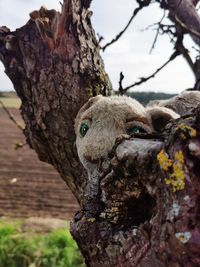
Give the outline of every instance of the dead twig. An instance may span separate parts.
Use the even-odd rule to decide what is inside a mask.
[[[10,112],[4,104],[3,101],[0,100],[0,104],[6,113],[7,113],[10,120],[23,132],[24,129],[21,124],[18,123],[11,112]]]
[[[191,69],[195,76],[195,64],[194,64],[192,59],[187,48],[184,46],[183,42],[184,34],[182,29],[178,24],[176,27],[176,34],[175,34],[177,39],[175,45],[176,52],[177,51],[179,51],[187,62]]]
[[[17,150],[22,148],[27,145],[29,144],[27,142],[23,143],[19,142],[20,143],[15,143],[14,145],[14,149]]]
[[[151,0],[145,0],[143,1],[137,0],[137,2],[139,5],[139,7],[134,10],[132,15],[127,24],[122,31],[121,31],[109,42],[100,48],[104,51],[105,51],[105,49],[114,43],[119,40],[119,39],[126,31],[130,25],[134,18],[141,9],[147,6],[151,3]]]
[[[155,47],[155,45],[157,41],[160,31],[160,27],[162,23],[163,19],[164,21],[165,15],[165,11],[164,9],[164,13],[160,21],[157,23],[158,27],[156,31],[156,33],[155,37],[153,41],[153,44],[152,45],[149,53],[151,54],[151,53]]]
[[[119,94],[122,95],[123,95],[123,91],[122,82],[124,78],[124,76],[122,72],[120,72],[120,76],[119,85]]]
[[[180,55],[180,52],[179,51],[175,51],[165,63],[154,72],[150,75],[149,76],[140,78],[140,81],[134,83],[124,88],[122,86],[122,78],[121,81],[121,88],[118,89],[119,93],[122,95],[126,93],[129,89],[139,85],[147,81],[152,78],[154,78],[156,74],[162,70],[167,64],[173,60],[178,56]]]

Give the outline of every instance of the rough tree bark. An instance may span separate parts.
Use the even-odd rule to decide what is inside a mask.
[[[115,147],[109,157],[102,160],[94,175],[97,182],[89,199],[85,199],[84,189],[88,181],[86,174],[78,160],[74,144],[75,137],[73,128],[74,118],[79,108],[89,97],[100,93],[106,95],[111,94],[111,86],[103,65],[95,35],[90,22],[91,12],[87,9],[91,1],[71,0],[64,0],[61,14],[53,10],[40,9],[31,13],[31,18],[25,26],[11,33],[5,26],[0,28],[0,59],[4,64],[6,71],[22,101],[21,112],[26,125],[24,132],[31,147],[35,149],[40,159],[53,165],[67,183],[79,202],[82,210],[76,214],[71,224],[71,231],[85,258],[88,266],[160,266],[200,266],[200,204],[200,179],[199,175],[200,147],[200,108],[193,112],[193,116],[189,115],[168,125],[165,134],[162,138],[155,136],[146,136],[146,139],[125,137],[118,140]]]
[[[198,46],[200,46],[200,18],[197,8],[196,10],[196,6],[199,2],[199,0],[167,0],[165,5],[164,6],[168,11],[169,9],[169,18],[174,22],[176,26],[177,36],[181,41],[182,44],[183,35],[188,32],[192,38],[197,45]],[[185,52],[182,48],[182,45],[177,44],[177,48],[180,52],[185,58],[189,65],[192,66],[191,68],[195,76],[195,79],[196,83],[194,89],[196,90],[200,90],[200,61],[198,56],[193,64],[191,61],[191,58],[187,56],[187,52],[185,57]]]
[[[89,210],[85,210],[77,214],[71,224],[72,233],[77,241],[82,252],[87,261],[88,266],[113,266],[128,267],[132,266],[155,267],[191,267],[200,266],[200,107],[195,112],[168,125],[161,140],[155,136],[149,139],[133,138],[123,138],[117,141],[109,160],[103,159],[96,174],[99,179],[99,185],[96,189],[96,194],[93,200],[93,205]]]
[[[25,26],[11,33],[7,27],[1,27],[0,32],[0,58],[5,67],[5,72],[11,80],[18,95],[22,99],[21,113],[26,125],[24,132],[29,144],[37,153],[40,159],[53,165],[59,172],[81,204],[82,200],[84,185],[86,181],[86,174],[79,162],[77,156],[74,146],[75,135],[74,130],[74,119],[79,109],[90,97],[98,94],[109,95],[111,91],[111,85],[108,77],[104,70],[104,66],[101,58],[99,54],[99,48],[90,21],[91,12],[85,8],[85,2],[79,1],[65,0],[62,9],[62,13],[60,14],[54,10],[47,10],[43,7],[38,11],[33,11],[30,15],[31,18]]]

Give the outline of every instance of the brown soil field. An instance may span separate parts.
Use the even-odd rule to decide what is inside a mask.
[[[75,199],[63,180],[61,179],[56,171],[53,167],[46,163],[39,161],[35,152],[26,145],[19,149],[14,148],[16,143],[25,143],[25,138],[22,132],[9,118],[5,111],[0,107],[0,216],[6,216],[18,218],[21,217],[47,217],[65,219],[69,220],[79,208]],[[12,108],[9,109],[17,121],[23,124],[19,110]]]

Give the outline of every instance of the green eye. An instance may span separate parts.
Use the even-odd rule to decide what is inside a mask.
[[[86,123],[82,123],[80,129],[80,133],[82,137],[84,137],[89,129],[89,127]]]
[[[135,134],[142,133],[146,133],[146,132],[142,127],[138,126],[134,126],[132,127],[127,130],[128,134]]]

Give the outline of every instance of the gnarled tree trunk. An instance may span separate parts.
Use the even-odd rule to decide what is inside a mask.
[[[40,159],[53,165],[59,172],[81,204],[82,200],[84,185],[86,181],[86,173],[78,160],[74,144],[75,137],[74,128],[74,119],[80,107],[92,96],[99,94],[109,95],[111,91],[111,86],[108,77],[104,70],[104,66],[101,58],[99,54],[99,48],[90,21],[91,13],[80,0],[65,0],[62,9],[62,13],[60,14],[54,10],[47,10],[43,7],[38,11],[34,11],[30,14],[31,18],[25,26],[19,29],[14,32],[10,32],[6,27],[1,27],[0,32],[0,58],[4,65],[6,73],[11,80],[18,95],[22,99],[21,113],[26,125],[24,132],[29,144],[37,153]]]
[[[72,0],[65,0],[60,14],[54,10],[41,9],[31,13],[31,18],[25,26],[11,33],[5,26],[0,28],[0,59],[4,64],[7,74],[11,79],[18,94],[22,101],[21,112],[26,125],[24,132],[31,147],[35,149],[40,159],[49,163],[55,167],[66,182],[79,202],[82,210],[76,214],[71,225],[71,230],[86,260],[87,265],[96,267],[103,266],[200,266],[200,205],[200,178],[199,174],[200,148],[200,109],[193,113],[193,117],[189,116],[179,120],[168,126],[165,136],[161,139],[155,136],[148,139],[131,138],[126,140],[118,140],[111,157],[103,160],[94,174],[96,182],[90,197],[86,199],[85,186],[88,181],[86,173],[78,160],[74,143],[75,137],[73,125],[75,116],[80,107],[89,97],[100,93],[106,95],[111,94],[111,85],[105,72],[102,60],[99,54],[99,48],[90,21],[91,14],[88,8],[90,1]]]
[[[189,267],[200,266],[200,107],[192,115],[190,114],[168,125],[162,139],[155,137],[148,139],[131,138],[118,140],[108,164],[108,159],[102,161],[96,174],[99,180],[99,186],[95,195],[100,196],[94,199],[92,209],[83,211],[76,215],[71,225],[72,232],[83,254],[87,260],[88,266],[121,266],[125,267],[136,266],[149,267],[153,266],[160,267],[185,266]]]

